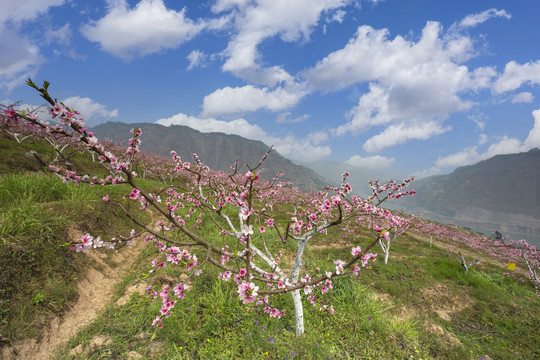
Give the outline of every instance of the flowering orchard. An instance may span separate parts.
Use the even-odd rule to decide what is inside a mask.
[[[416,222],[416,231],[443,240],[456,244],[463,244],[488,255],[502,260],[502,261],[520,264],[527,269],[527,274],[530,280],[536,288],[536,292],[540,297],[540,282],[538,276],[540,269],[540,253],[536,247],[528,243],[524,240],[513,240],[509,238],[500,240],[487,237],[483,235],[475,233],[468,233],[439,224],[421,221]],[[466,261],[462,258],[463,262]]]
[[[189,289],[189,277],[198,275],[207,267],[218,267],[218,279],[235,283],[239,299],[245,305],[279,319],[287,312],[272,305],[272,296],[290,293],[293,301],[297,337],[304,333],[303,298],[322,311],[334,312],[333,306],[324,303],[324,294],[332,290],[335,277],[352,274],[357,275],[377,256],[369,250],[381,241],[385,241],[389,251],[389,241],[401,233],[399,229],[409,227],[409,221],[379,206],[386,200],[414,194],[404,189],[412,179],[382,185],[377,182],[372,184],[373,195],[365,200],[353,195],[351,186],[346,182],[348,174],[343,174],[341,186],[326,188],[316,194],[306,194],[290,188],[276,177],[269,181],[261,179],[262,167],[271,150],[254,166],[238,163],[233,165],[229,174],[210,170],[194,153],[194,163],[184,162],[173,150],[172,163],[166,176],[165,186],[159,189],[141,185],[144,164],[138,160],[141,131],[134,128],[132,137],[122,156],[115,155],[88,130],[77,112],[56,101],[49,94],[47,81],[41,89],[29,80],[28,84],[39,92],[50,105],[48,111],[54,121],[50,123],[42,121],[34,114],[14,110],[12,106],[3,106],[2,128],[22,127],[33,129],[35,134],[53,135],[67,143],[72,143],[94,154],[110,174],[105,177],[85,175],[58,165],[50,165],[47,169],[69,182],[105,185],[128,184],[131,189],[125,198],[137,204],[137,212],[122,204],[118,204],[129,218],[142,229],[121,240],[130,240],[141,235],[158,249],[158,255],[152,262],[153,272],[168,266],[179,266],[189,275],[188,279],[172,287],[166,285],[160,289],[148,288],[148,292],[161,299],[162,307],[152,324],[159,327],[172,312],[176,303],[185,297]],[[304,263],[304,253],[312,238],[325,235],[330,227],[348,228],[348,224],[365,223],[371,231],[372,236],[363,247],[353,246],[347,258],[334,260],[324,269],[307,267]],[[71,246],[78,251],[104,246],[113,247],[118,240],[104,241],[87,233]],[[160,219],[149,226],[140,220],[138,211],[150,211]],[[293,243],[293,250],[290,255],[276,249],[281,245]],[[113,201],[106,195],[103,201]],[[290,264],[284,258],[292,259]]]

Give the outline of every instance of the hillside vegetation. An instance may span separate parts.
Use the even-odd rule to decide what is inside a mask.
[[[53,355],[54,359],[331,359],[536,359],[540,357],[540,341],[538,331],[540,302],[530,281],[521,281],[525,270],[518,265],[513,277],[504,275],[507,265],[462,245],[458,248],[453,244],[440,240],[430,245],[428,237],[410,231],[393,242],[388,265],[379,260],[355,277],[339,277],[324,299],[335,308],[335,315],[320,311],[305,299],[306,335],[300,338],[295,337],[291,298],[287,295],[276,299],[278,306],[287,309],[286,316],[276,320],[240,304],[236,283],[217,280],[217,270],[206,270],[199,276],[190,279],[190,290],[160,330],[151,325],[161,306],[161,300],[146,295],[145,287],[172,284],[187,275],[180,268],[168,267],[154,273],[151,263],[158,251],[150,246],[139,255],[135,265],[109,300],[109,304],[96,320],[84,327]],[[18,143],[5,133],[0,133],[0,235],[0,264],[2,269],[0,289],[0,329],[2,344],[6,348],[28,337],[38,338],[50,319],[67,312],[77,298],[76,283],[85,277],[85,268],[90,261],[87,255],[69,250],[67,245],[73,241],[73,235],[88,232],[105,239],[128,233],[133,226],[115,206],[101,200],[105,193],[119,203],[128,192],[124,187],[80,186],[62,183],[57,177],[43,172],[35,159],[24,154],[33,149],[49,162],[56,156],[44,142],[31,138]],[[366,246],[368,239],[366,229],[356,225],[350,232],[331,229],[326,236],[315,237],[305,255],[309,267],[323,267],[332,259],[345,258],[353,246]],[[76,168],[98,167],[88,154],[80,153],[70,160]],[[469,262],[480,256],[483,260],[465,273],[454,254],[461,251]],[[269,245],[273,249],[295,248],[294,242],[281,243],[275,240]],[[205,221],[199,230],[202,234],[214,232],[212,221]],[[157,178],[145,180],[150,187],[161,188],[163,179]],[[284,267],[293,260],[284,258]]]
[[[431,219],[473,228],[479,228],[540,236],[540,149],[534,149],[524,153],[499,155],[473,165],[458,168],[450,174],[425,178],[416,181],[415,185],[418,195],[404,201],[402,206],[408,210]]]

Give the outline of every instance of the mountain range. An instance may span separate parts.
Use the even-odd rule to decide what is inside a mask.
[[[215,170],[230,171],[230,166],[238,160],[252,167],[256,166],[270,147],[259,141],[251,140],[235,135],[230,135],[222,133],[203,133],[186,126],[177,125],[165,126],[153,123],[135,123],[107,122],[96,126],[91,129],[99,139],[109,139],[117,143],[127,145],[128,139],[132,137],[130,130],[134,128],[140,128],[142,132],[140,149],[145,151],[163,156],[170,157],[171,150],[176,151],[183,161],[194,162],[191,154],[196,153],[204,164]],[[266,170],[261,176],[267,180],[272,179],[276,174],[281,172],[285,175],[279,181],[289,181],[304,191],[318,191],[327,185],[332,185],[331,182],[305,166],[297,165],[282,156],[276,150],[272,152],[262,166]]]
[[[417,195],[387,204],[423,218],[480,230],[488,234],[496,230],[506,234],[527,235],[533,236],[540,244],[540,149],[534,149],[524,153],[499,155],[473,165],[460,167],[449,174],[429,177],[414,181],[411,187],[417,191]],[[152,123],[129,124],[118,122],[108,122],[96,126],[92,129],[100,139],[109,139],[125,145],[131,136],[130,129],[138,127],[143,131],[141,149],[151,153],[170,157],[170,150],[175,150],[183,160],[193,162],[192,153],[197,153],[200,159],[212,169],[226,171],[237,159],[251,166],[256,166],[269,147],[260,141],[250,140],[239,136],[220,133],[203,133],[188,127],[179,125],[165,126]],[[348,168],[345,164],[329,161],[300,165],[294,164],[274,150],[263,165],[266,170],[262,177],[268,180],[280,172],[284,173],[281,181],[289,181],[304,191],[317,191],[326,185],[334,185],[340,181],[341,173]],[[367,180],[377,175],[357,168],[350,178],[357,195],[367,196]]]
[[[446,175],[433,176],[418,180],[413,182],[412,187],[417,191],[417,195],[403,200],[399,204],[406,212],[415,214],[421,217],[445,223],[452,223],[465,227],[493,231],[497,230],[503,233],[513,233],[540,237],[540,149],[537,148],[524,153],[498,155],[473,165],[460,167]]]

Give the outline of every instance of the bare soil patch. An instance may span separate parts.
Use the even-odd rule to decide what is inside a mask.
[[[2,349],[1,358],[8,360],[37,360],[54,359],[54,355],[57,348],[66,344],[69,339],[85,326],[89,324],[109,305],[114,295],[115,288],[124,277],[132,270],[136,259],[146,244],[142,241],[136,241],[134,246],[125,246],[118,250],[105,262],[106,255],[99,252],[90,250],[86,255],[95,264],[87,268],[86,277],[79,282],[78,287],[79,297],[69,311],[58,317],[54,318],[37,339],[25,339]]]

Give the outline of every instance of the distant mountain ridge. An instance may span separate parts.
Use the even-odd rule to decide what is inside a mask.
[[[125,145],[131,136],[130,130],[139,127],[143,133],[141,139],[141,149],[145,151],[163,156],[170,157],[171,150],[175,150],[183,161],[193,162],[192,153],[196,153],[203,162],[211,168],[216,170],[229,171],[232,165],[237,159],[253,167],[257,165],[269,147],[260,141],[250,140],[237,135],[230,135],[222,133],[203,133],[187,126],[177,125],[165,126],[153,123],[135,123],[107,122],[96,126],[92,128],[98,138],[103,139],[107,138]],[[289,181],[304,191],[319,191],[326,185],[331,185],[329,181],[325,179],[309,168],[295,164],[282,156],[274,150],[262,166],[266,170],[262,177],[267,180],[272,178],[279,172],[283,172],[284,176],[279,181]]]
[[[458,168],[450,174],[430,177],[418,180],[413,183],[413,188],[417,191],[417,195],[404,200],[402,205],[406,211],[425,218],[472,228],[486,229],[540,236],[540,149],[535,149],[522,153],[496,156],[473,165]]]

